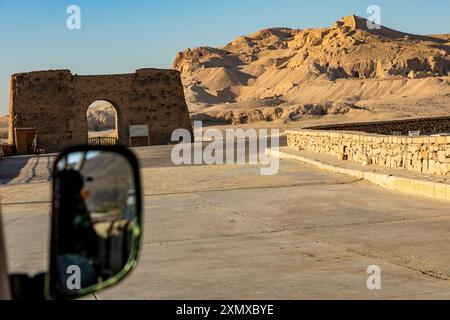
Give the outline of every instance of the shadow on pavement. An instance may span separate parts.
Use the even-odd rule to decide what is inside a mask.
[[[25,166],[33,157],[14,157],[12,158],[4,158],[0,159],[0,185],[6,184],[18,177],[21,171]]]

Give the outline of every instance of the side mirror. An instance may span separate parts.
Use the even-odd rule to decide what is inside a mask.
[[[50,268],[46,290],[52,299],[75,299],[98,291],[118,283],[136,266],[142,232],[141,209],[141,193],[139,169],[136,157],[127,148],[119,146],[80,146],[66,149],[57,158],[54,165]]]

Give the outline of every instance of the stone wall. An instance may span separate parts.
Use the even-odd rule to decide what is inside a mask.
[[[318,130],[291,130],[286,132],[289,146],[297,149],[326,154],[334,156],[341,160],[352,160],[364,165],[370,165],[385,166],[393,168],[402,168],[419,172],[436,175],[450,175],[450,136],[433,137],[427,136],[408,137],[402,136],[392,136],[355,132],[326,131]]]
[[[361,131],[369,133],[374,133],[386,135],[391,135],[395,132],[401,132],[402,135],[408,135],[408,131],[419,131],[423,134],[450,133],[450,116],[444,116],[440,117],[435,117],[417,118],[396,120],[382,121],[334,124],[303,128],[305,129],[351,131]]]
[[[129,125],[149,125],[150,141],[152,145],[169,143],[172,132],[178,128],[192,129],[188,110],[185,100],[179,72],[174,70],[146,69],[141,69],[132,74],[82,76],[74,75],[68,70],[42,71],[16,74],[11,77],[10,116],[16,120],[9,123],[9,143],[14,144],[14,127],[34,127],[38,130],[42,146],[47,151],[58,151],[67,145],[80,144],[86,144],[88,140],[88,132],[86,112],[91,103],[97,100],[105,100],[110,102],[115,108],[117,112],[117,123],[118,139],[121,144],[129,145]],[[142,139],[145,144],[148,140]]]

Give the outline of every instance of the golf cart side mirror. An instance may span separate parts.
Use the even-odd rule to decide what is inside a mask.
[[[142,232],[141,209],[141,192],[138,162],[132,152],[121,146],[80,146],[68,148],[59,155],[55,162],[53,174],[53,188],[50,269],[46,282],[46,292],[50,299],[75,299],[98,291],[118,283],[136,266]]]

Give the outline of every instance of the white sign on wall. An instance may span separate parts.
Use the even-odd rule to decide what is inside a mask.
[[[409,131],[409,136],[420,136],[421,132],[422,131]]]
[[[130,133],[130,137],[148,137],[149,135],[148,125],[130,125],[129,128]]]

